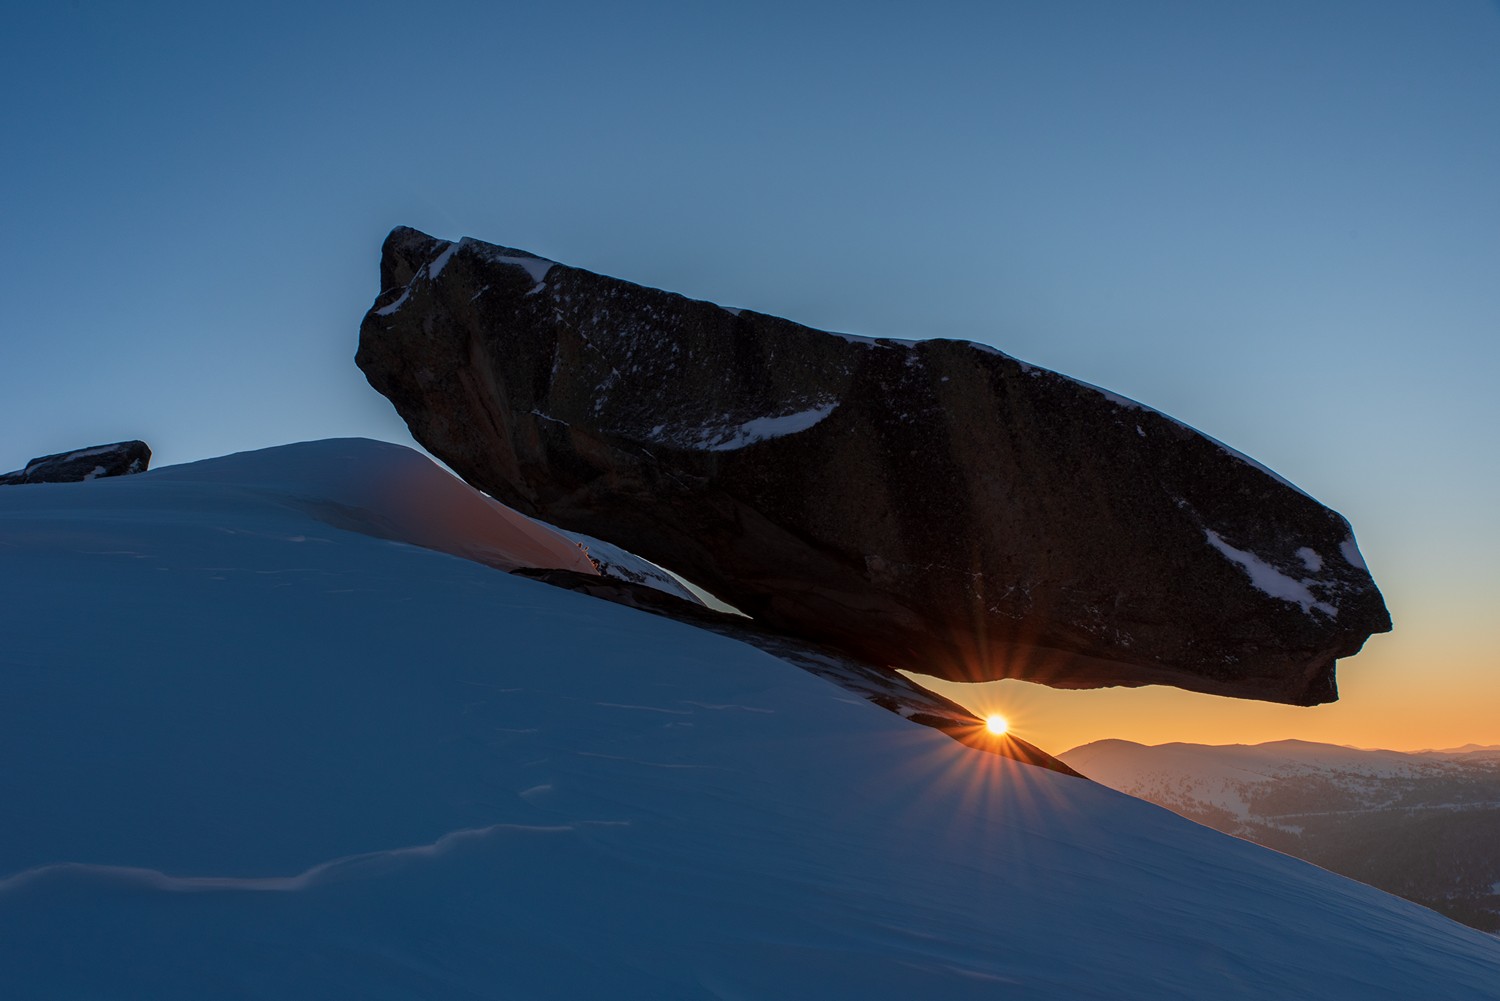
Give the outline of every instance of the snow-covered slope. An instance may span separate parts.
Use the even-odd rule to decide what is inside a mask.
[[[1391,896],[1204,828],[1098,785],[982,753],[885,711],[784,662],[721,636],[537,583],[412,543],[450,537],[449,527],[361,516],[385,506],[336,470],[412,460],[373,442],[305,444],[93,483],[15,488],[0,494],[0,568],[5,636],[0,655],[0,996],[8,998],[1062,998],[1493,998],[1500,979],[1500,944]]]
[[[406,542],[507,570],[519,567],[550,567],[589,573],[597,572],[580,545],[561,532],[525,517],[474,490],[412,449],[365,439],[306,443],[232,455],[153,471],[149,492],[108,501],[132,508],[155,505],[171,492],[161,484],[194,483],[193,498],[211,511],[235,511],[240,503],[261,509],[271,505],[291,507],[330,527]],[[51,503],[30,494],[34,503]]]

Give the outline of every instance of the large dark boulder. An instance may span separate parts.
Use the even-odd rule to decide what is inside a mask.
[[[1389,629],[1390,619],[1343,518],[1240,454],[1153,410],[979,345],[949,340],[898,342],[823,333],[766,314],[727,309],[471,240],[452,243],[401,227],[384,244],[381,293],[362,323],[358,363],[373,386],[393,401],[417,440],[478,488],[531,516],[609,541],[685,576],[754,617],[762,627],[821,643],[862,659],[959,680],[1022,678],[1070,688],[1160,683],[1225,695],[1307,705],[1336,699],[1334,660],[1356,654],[1369,634]]]
[[[112,476],[128,475],[146,471],[151,460],[151,451],[144,441],[132,440],[48,455],[32,459],[23,469],[0,475],[0,485],[77,482]]]

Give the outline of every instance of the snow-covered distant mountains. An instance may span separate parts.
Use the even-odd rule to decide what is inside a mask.
[[[1500,748],[1471,745],[1453,750],[1410,752],[1362,749],[1292,740],[1255,745],[1212,746],[1180,743],[1152,746],[1106,739],[1076,748],[1059,757],[1094,779],[1225,832],[1280,850],[1426,905],[1477,928],[1500,932]]]
[[[503,516],[407,450],[358,440],[302,444],[92,483],[17,487],[0,494],[0,804],[0,996],[8,1000],[91,998],[469,998],[832,999],[1495,998],[1500,942],[1398,898],[1211,830],[1099,785],[970,748],[750,646],[700,629],[505,573]]]

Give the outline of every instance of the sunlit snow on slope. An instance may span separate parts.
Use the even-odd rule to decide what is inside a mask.
[[[349,495],[336,470],[392,458],[389,445],[341,440],[121,478],[0,490],[0,564],[7,640],[0,652],[0,996],[7,998],[900,998],[1491,998],[1500,976],[1500,943],[1400,900],[1195,825],[1104,788],[965,747],[749,647],[700,630],[500,572],[414,543],[445,532],[419,521],[371,534],[380,506]]]
[[[489,261],[521,268],[527,272],[534,284],[542,284],[556,262],[522,251],[509,251],[471,238],[465,237],[460,241],[461,245],[481,255]]]
[[[648,586],[694,604],[705,604],[700,598],[673,574],[638,556],[605,541],[580,533],[557,530],[580,546],[602,575]]]
[[[378,442],[317,442],[233,455],[154,471],[151,483],[198,483],[204,498],[248,492],[246,500],[288,505],[330,525],[382,538],[404,541],[503,569],[538,566],[593,573],[595,569],[573,539],[485,497],[410,448]]]

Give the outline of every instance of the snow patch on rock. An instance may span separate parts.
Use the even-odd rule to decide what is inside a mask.
[[[436,258],[427,265],[428,276],[430,280],[436,281],[453,255],[460,247],[460,243],[450,243]]]
[[[376,315],[383,316],[388,316],[394,314],[409,300],[411,289],[409,285],[403,289],[401,295],[391,303],[386,306],[375,310]]]
[[[465,237],[461,243],[472,248],[483,256],[485,260],[495,263],[519,267],[527,272],[534,284],[541,284],[556,262],[517,251],[504,251],[487,244]]]
[[[837,337],[847,342],[869,347],[911,347],[921,342],[916,340],[889,338],[877,338],[840,332],[828,331],[829,336]]]
[[[1217,533],[1210,529],[1204,529],[1207,541],[1230,561],[1240,566],[1248,576],[1253,586],[1265,594],[1300,606],[1305,613],[1319,611],[1331,617],[1337,617],[1338,609],[1327,602],[1317,599],[1310,590],[1308,581],[1300,581],[1287,575],[1255,554],[1232,546]]]
[[[1340,552],[1347,563],[1356,569],[1368,572],[1368,569],[1352,533],[1340,545]]]
[[[375,315],[388,316],[397,312],[407,303],[414,287],[423,281],[437,281],[456,252],[462,249],[469,248],[479,253],[488,261],[520,267],[531,277],[534,287],[531,294],[541,291],[545,286],[545,278],[555,262],[517,252],[507,253],[494,253],[488,245],[466,237],[458,241],[448,243],[438,255],[419,269],[397,299],[385,306],[375,310]],[[472,296],[471,301],[486,290],[487,286]]]
[[[808,430],[825,419],[838,408],[840,401],[825,401],[797,411],[779,415],[741,420],[727,414],[711,424],[686,431],[674,431],[662,424],[651,429],[651,437],[656,440],[686,448],[707,451],[733,451],[771,439],[789,436]]]
[[[1308,570],[1315,573],[1321,570],[1323,566],[1323,559],[1318,553],[1309,547],[1304,547],[1297,549],[1296,554]]]
[[[694,604],[704,603],[672,573],[643,558],[605,541],[583,534],[554,529],[577,543],[602,576],[648,586]]]

